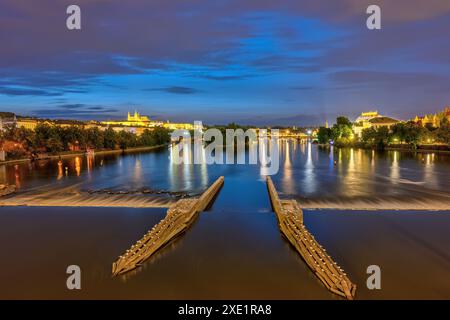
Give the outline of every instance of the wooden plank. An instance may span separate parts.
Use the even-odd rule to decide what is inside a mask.
[[[174,238],[186,230],[195,220],[199,213],[205,210],[218,193],[223,185],[224,181],[223,175],[215,181],[199,198],[179,200],[168,209],[166,217],[157,224],[149,231],[128,250],[112,264],[112,273],[114,276],[128,272],[136,268]]]
[[[345,273],[327,253],[325,249],[316,241],[311,233],[306,228],[303,223],[303,213],[297,201],[293,200],[280,200],[275,187],[269,175],[267,178],[267,185],[269,194],[273,209],[276,214],[280,230],[291,244],[302,257],[309,267],[329,290],[334,293],[350,300],[354,298],[356,291],[356,285],[352,283]]]

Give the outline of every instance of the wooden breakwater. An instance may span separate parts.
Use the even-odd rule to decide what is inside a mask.
[[[303,223],[303,213],[296,200],[280,200],[275,187],[270,177],[267,177],[267,186],[273,208],[276,214],[280,230],[291,244],[299,253],[310,268],[329,290],[338,295],[351,300],[354,298],[356,291],[356,285],[350,281],[346,274],[326,252],[326,250],[316,241],[311,233],[306,228]]]
[[[199,198],[183,199],[179,200],[169,208],[164,219],[162,220],[146,233],[143,238],[138,241],[112,264],[112,275],[119,275],[135,269],[151,256],[159,249],[183,232],[193,223],[200,212],[206,209],[218,193],[223,185],[224,181],[223,175],[215,181]]]
[[[1,184],[0,187],[0,197],[8,195],[13,193],[17,190],[16,189],[15,185],[3,184]]]

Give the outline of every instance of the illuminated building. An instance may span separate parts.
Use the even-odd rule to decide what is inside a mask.
[[[171,130],[194,130],[194,125],[189,123],[171,123],[167,121],[167,122],[162,125],[165,128]]]
[[[16,119],[16,117],[14,113],[6,112],[0,112],[0,131],[1,131],[7,126],[15,123]]]
[[[113,131],[118,132],[123,131],[135,134],[138,136],[139,136],[146,130],[150,129],[152,128],[142,127],[123,126],[110,126],[110,127]]]
[[[104,130],[106,129],[106,126],[102,125],[100,122],[94,121],[88,121],[88,122],[84,124],[84,129],[89,129],[96,128],[103,131]]]
[[[422,126],[429,126],[437,128],[440,127],[441,123],[445,118],[449,124],[450,122],[450,107],[447,106],[443,111],[438,113],[421,116],[417,116],[411,120],[413,122]]]
[[[147,116],[143,116],[136,111],[132,114],[131,115],[129,111],[127,115],[127,120],[116,120],[102,121],[101,123],[106,125],[119,126],[126,126],[147,127],[152,127],[156,125],[161,124],[160,122],[151,121],[149,117]]]
[[[370,111],[366,112],[362,112],[360,116],[357,117],[353,125],[353,131],[356,136],[361,137],[362,133],[363,130],[372,127],[372,123],[369,121],[371,120],[378,117],[382,117],[381,116],[377,111]]]
[[[28,118],[19,118],[18,120],[17,118],[16,124],[18,128],[24,127],[25,129],[34,130],[37,125],[40,122],[36,119]]]
[[[450,125],[450,107],[447,106],[444,110],[444,116],[446,119],[448,124],[449,123]]]
[[[139,112],[135,111],[132,115],[129,111],[126,120],[112,120],[97,122],[99,121],[89,121],[85,122],[74,120],[48,120],[35,118],[17,117],[12,113],[0,112],[0,130],[4,129],[5,126],[14,124],[19,128],[23,128],[31,130],[35,130],[38,124],[46,124],[52,126],[57,126],[65,128],[75,126],[80,127],[85,129],[96,128],[103,131],[108,127],[110,127],[115,131],[125,131],[141,135],[144,130],[154,128],[159,126],[171,130],[194,130],[194,124],[188,123],[176,123],[156,121],[151,120],[148,116],[141,115]]]
[[[15,123],[18,128],[24,127],[23,128],[31,130],[35,130],[35,129],[38,124],[44,124],[52,126],[57,126],[65,128],[67,127],[76,126],[80,126],[84,127],[84,123],[80,121],[72,120],[46,120],[34,118],[25,118],[21,117],[17,119]]]
[[[156,121],[151,120],[148,116],[144,116],[136,111],[132,115],[128,111],[127,120],[114,120],[102,121],[101,123],[105,125],[112,126],[119,126],[120,128],[127,127],[134,127],[138,132],[137,128],[141,127],[148,128],[153,128],[159,126],[166,128],[170,130],[193,130],[195,125],[188,123],[175,123]]]
[[[363,112],[355,121],[352,128],[354,133],[357,137],[361,137],[363,129],[373,128],[386,127],[390,128],[400,121],[380,114],[376,111],[370,111],[368,112]]]
[[[369,120],[370,126],[370,127],[377,129],[381,127],[386,127],[390,128],[394,125],[400,121],[389,117],[383,116],[378,116],[380,117],[376,117]]]
[[[369,111],[367,112],[362,112],[361,115],[356,118],[355,122],[365,122],[377,117],[378,117],[382,116],[377,112],[379,111]]]

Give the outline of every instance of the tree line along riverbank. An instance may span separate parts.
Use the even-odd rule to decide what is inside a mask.
[[[145,130],[139,136],[132,132],[124,131],[114,131],[111,127],[103,131],[96,128],[88,128],[86,129],[74,126],[64,127],[40,124],[33,130],[27,129],[23,127],[19,128],[13,125],[6,126],[0,134],[0,141],[4,151],[6,161],[17,161],[78,155],[83,154],[87,151],[94,150],[95,154],[139,150],[146,150],[166,144],[170,141],[170,130],[160,127],[156,127],[151,130]]]
[[[35,158],[28,157],[24,158],[1,161],[0,160],[0,164],[14,164],[36,160],[41,160],[56,159],[67,158],[85,155],[87,153],[84,151],[70,151],[66,152],[52,154],[40,154],[39,157]],[[93,152],[97,155],[113,154],[126,153],[141,152],[148,151],[164,147],[168,143],[152,146],[134,147],[123,149],[112,149],[110,150],[106,149],[100,150],[96,150]]]
[[[385,150],[386,149],[392,149],[404,151],[425,151],[450,152],[450,124],[446,119],[441,123],[439,127],[423,126],[412,121],[406,122],[399,122],[391,126],[382,126],[363,129],[360,136],[354,134],[352,128],[354,124],[345,117],[338,117],[335,125],[330,128],[320,127],[318,131],[317,138],[319,145],[333,145],[337,147],[350,147]]]

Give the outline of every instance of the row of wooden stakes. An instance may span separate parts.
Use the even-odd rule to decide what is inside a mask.
[[[343,270],[332,259],[303,224],[303,213],[296,200],[280,200],[271,178],[267,176],[267,185],[273,209],[276,214],[280,230],[315,274],[331,292],[348,299],[353,299],[356,292],[356,285],[351,282]],[[179,200],[169,208],[166,217],[157,224],[112,264],[112,272],[114,276],[126,273],[138,267],[153,254],[187,229],[196,219],[199,213],[205,210],[214,200],[224,183],[224,177],[220,176],[199,198],[185,199]]]

